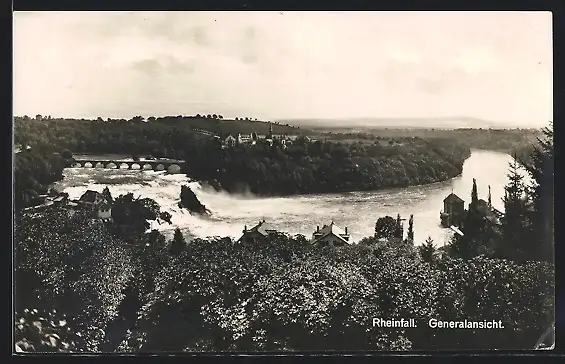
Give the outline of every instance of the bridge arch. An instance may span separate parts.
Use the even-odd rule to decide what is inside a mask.
[[[165,166],[163,164],[159,163],[155,168],[156,171],[161,171],[165,170]]]
[[[179,165],[177,164],[171,164],[167,169],[168,172],[171,173],[179,173],[181,169]]]
[[[106,168],[111,169],[115,169],[119,167],[115,164],[115,163],[111,162],[107,164],[106,167]]]
[[[93,168],[93,163],[89,162],[85,162],[84,165],[85,168]]]
[[[142,166],[142,170],[153,170],[153,166],[150,164],[147,163]]]
[[[135,170],[141,170],[142,168],[140,164],[138,163],[132,163],[130,167],[130,169]]]
[[[103,168],[105,167],[103,163],[101,162],[97,162],[94,167],[97,168]]]
[[[119,164],[119,169],[129,169],[130,167],[130,165],[128,163],[124,162],[123,162]]]

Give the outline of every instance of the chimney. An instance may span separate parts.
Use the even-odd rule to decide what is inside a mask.
[[[319,232],[320,228],[318,224],[316,231],[317,232]]]
[[[244,228],[243,232],[246,233],[247,231],[247,225],[245,225]]]
[[[345,234],[348,235],[348,227],[345,227]]]

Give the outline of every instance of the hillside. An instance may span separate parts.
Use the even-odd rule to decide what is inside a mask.
[[[541,136],[541,131],[534,129],[467,129],[463,128],[457,129],[435,129],[384,128],[380,129],[368,129],[363,131],[347,132],[341,132],[331,131],[321,132],[320,139],[339,141],[345,143],[356,143],[361,142],[365,144],[372,144],[378,141],[381,143],[400,138],[421,138],[429,140],[439,139],[450,140],[471,149],[483,149],[503,152],[511,154],[515,152],[520,154],[525,150],[530,149],[537,141],[537,137]]]
[[[208,131],[217,135],[226,136],[231,134],[236,135],[239,133],[244,134],[249,134],[254,132],[260,135],[266,135],[269,131],[269,121],[253,120],[208,118],[195,116],[166,116],[157,118],[150,122],[170,124],[195,129]],[[308,130],[295,126],[280,122],[272,122],[273,133],[278,134],[296,135],[309,132]]]

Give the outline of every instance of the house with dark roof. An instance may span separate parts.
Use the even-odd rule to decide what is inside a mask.
[[[273,225],[267,223],[264,219],[256,225],[249,229],[248,230],[247,225],[244,227],[243,234],[238,241],[263,241],[267,239],[270,234],[278,232]]]
[[[467,211],[464,206],[464,201],[452,192],[451,194],[444,199],[444,209],[440,213],[441,225],[444,227],[448,227],[455,231],[457,234],[461,235],[460,229],[454,230],[453,227],[462,227]],[[503,214],[492,206],[491,201],[491,189],[488,185],[489,190],[488,195],[488,201],[482,199],[478,199],[477,204],[477,209],[483,218],[496,225],[500,225]]]
[[[339,227],[332,221],[329,225],[325,225],[321,228],[317,226],[316,230],[313,234],[311,242],[313,245],[322,246],[341,246],[351,244],[350,240],[350,236],[347,227],[343,230]]]
[[[452,192],[443,200],[444,210],[440,212],[440,218],[442,226],[447,227],[454,225],[460,227],[465,216],[465,201],[458,196]]]
[[[87,190],[80,198],[77,203],[81,208],[86,210],[91,213],[92,218],[106,220],[111,218],[111,201],[109,201],[99,192],[91,190]]]

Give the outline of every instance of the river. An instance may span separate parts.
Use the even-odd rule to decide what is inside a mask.
[[[442,228],[439,223],[439,213],[443,206],[443,200],[451,191],[469,203],[472,186],[472,179],[476,177],[479,198],[487,199],[489,184],[491,188],[492,205],[503,212],[502,199],[507,178],[508,168],[511,157],[507,154],[481,150],[473,150],[470,157],[465,161],[461,175],[448,181],[428,185],[368,192],[356,192],[336,194],[304,195],[276,198],[258,198],[253,196],[233,195],[218,192],[202,187],[196,182],[189,183],[185,175],[151,171],[86,168],[68,168],[64,170],[64,179],[54,185],[57,189],[68,193],[71,198],[78,198],[88,189],[100,191],[107,186],[114,197],[132,191],[134,195],[153,199],[172,215],[172,225],[152,223],[152,227],[170,235],[176,226],[196,237],[227,236],[239,238],[245,225],[250,228],[264,218],[279,230],[292,234],[302,234],[310,238],[317,225],[329,224],[332,220],[340,227],[347,227],[354,242],[373,234],[376,219],[388,215],[395,217],[398,213],[405,219],[414,214],[414,226],[415,244],[422,244],[429,235],[437,246],[443,246],[452,234],[449,229]],[[182,184],[189,184],[199,199],[213,214],[207,218],[194,216],[177,207]]]

